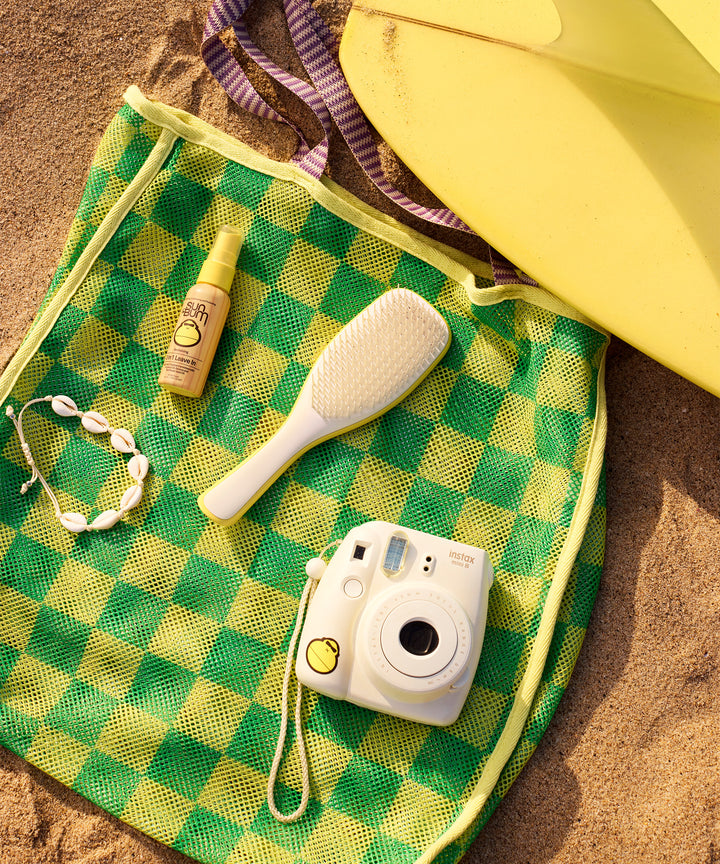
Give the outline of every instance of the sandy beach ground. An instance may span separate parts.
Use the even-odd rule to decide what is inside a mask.
[[[715,864],[720,861],[720,481],[720,402],[715,398],[616,340],[608,357],[608,521],[606,562],[597,603],[574,676],[544,739],[508,795],[464,859],[464,864],[609,864]],[[55,268],[98,141],[132,83],[148,96],[190,111],[275,158],[287,159],[294,149],[294,133],[249,116],[231,104],[201,63],[199,46],[207,5],[199,0],[97,0],[60,0],[51,7],[36,0],[16,0],[0,12],[0,369],[12,356],[33,318]],[[8,864],[165,864],[189,860],[127,827],[8,752],[0,749],[0,863]],[[278,0],[262,0],[248,15],[253,34],[277,62],[301,72],[285,41]],[[409,222],[371,190],[336,141],[331,176],[358,195]],[[338,33],[342,30],[348,0],[321,0],[316,5]],[[311,131],[307,114],[273,88],[264,90]],[[427,194],[387,157],[390,173],[417,195]],[[465,250],[483,258],[483,242],[465,242]],[[433,236],[457,244],[457,239],[436,231]]]

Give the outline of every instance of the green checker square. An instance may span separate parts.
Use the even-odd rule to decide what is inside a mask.
[[[272,763],[277,743],[280,725],[280,719],[278,715],[258,703],[253,703],[247,710],[227,750],[227,754],[230,758],[249,766],[263,773]]]
[[[168,606],[168,601],[146,592],[126,582],[118,581],[111,593],[97,623],[98,627],[119,639],[141,648],[147,648]]]
[[[247,518],[260,525],[269,528],[283,500],[285,494],[290,483],[290,479],[285,473],[269,487],[268,491],[264,492],[247,513]]]
[[[291,359],[274,392],[270,402],[270,407],[285,415],[289,414],[306,379],[309,373],[308,368]]]
[[[345,498],[353,482],[355,474],[364,457],[364,453],[338,439],[331,439],[307,452],[298,463],[292,479],[296,482],[302,484],[324,495],[340,500]]]
[[[434,429],[432,421],[398,407],[384,415],[380,421],[378,429],[369,451],[374,456],[411,473],[416,472]]]
[[[42,606],[39,610],[27,649],[27,653],[48,664],[69,674],[73,674],[79,666],[92,628],[50,607]]]
[[[310,211],[299,236],[308,242],[340,259],[344,259],[359,230],[316,203]]]
[[[136,134],[130,140],[114,169],[114,174],[130,183],[135,176],[145,163],[153,148],[155,143],[142,134]]]
[[[0,642],[0,688],[3,686],[8,676],[12,670],[20,655],[19,650]]]
[[[148,284],[119,268],[115,268],[107,279],[90,312],[104,323],[121,333],[130,339],[154,301],[156,293]]]
[[[343,506],[338,516],[334,525],[330,536],[333,538],[343,538],[353,528],[362,524],[368,520],[366,516],[362,513],[349,506]]]
[[[513,690],[519,663],[525,647],[525,634],[503,629],[487,626],[485,632],[482,652],[477,672],[474,681],[475,685],[509,696]]]
[[[345,701],[341,701],[321,696],[308,721],[307,728],[319,735],[338,745],[352,751],[356,750],[367,733],[376,717],[376,713],[368,709],[362,708]]]
[[[201,861],[212,861],[221,862],[226,861],[234,847],[243,835],[242,827],[219,815],[199,807],[190,813],[172,847],[185,854]]]
[[[191,243],[188,243],[175,264],[163,286],[163,293],[176,300],[179,304],[183,302],[189,288],[195,284],[201,268],[207,257],[207,252]]]
[[[234,201],[242,204],[252,210],[256,209],[268,188],[275,181],[272,177],[258,172],[245,166],[229,160],[218,186],[217,191]]]
[[[153,473],[164,478],[169,478],[192,438],[192,434],[152,413],[148,413],[143,419],[139,426],[135,435],[136,440],[143,442],[142,452],[147,455],[152,466]]]
[[[259,216],[256,216],[244,242],[240,263],[245,272],[269,286],[275,285],[282,271],[287,256],[295,240],[293,235]]]
[[[539,562],[543,570],[549,552],[555,536],[556,526],[523,514],[519,514],[514,523],[502,557],[499,563],[499,567],[510,572],[528,577],[533,575],[533,567]],[[542,576],[542,571],[534,575]]]
[[[95,206],[106,186],[110,177],[110,174],[107,169],[99,165],[91,165],[88,174],[81,201],[75,214],[75,219],[84,220],[90,220]]]
[[[605,337],[596,331],[569,318],[559,315],[556,319],[552,334],[552,344],[556,349],[568,352],[584,358],[588,356],[587,346],[588,342],[597,344],[601,344]]]
[[[115,265],[120,261],[133,241],[140,233],[147,221],[138,214],[131,211],[124,219],[117,231],[114,233],[102,251],[100,257],[105,262]]]
[[[79,406],[87,406],[91,404],[99,390],[98,386],[87,379],[77,374],[58,362],[49,369],[47,374],[36,390],[37,399],[46,395],[65,394],[72,393],[72,397]]]
[[[220,758],[220,753],[189,736],[171,729],[163,740],[156,752],[152,761],[147,770],[147,775],[152,779],[171,789],[187,799],[195,800],[202,790]]]
[[[173,173],[170,177],[159,197],[152,212],[152,220],[170,233],[189,241],[203,217],[213,197],[212,191],[178,173]]]
[[[222,381],[227,372],[230,365],[235,358],[244,338],[243,334],[235,331],[227,323],[222,334],[214,357],[211,365],[208,377],[208,381],[219,385]]]
[[[443,365],[456,371],[460,370],[473,343],[478,334],[477,322],[469,318],[457,314],[443,308],[442,314],[451,330],[452,338],[448,349],[442,360]]]
[[[377,280],[349,266],[345,262],[341,262],[334,276],[322,301],[320,310],[329,317],[346,324],[377,298],[382,293],[385,286]]]
[[[89,746],[93,746],[102,729],[114,710],[118,701],[82,681],[73,680],[57,704],[51,709],[44,722],[48,726],[59,730]]]
[[[40,725],[40,721],[29,717],[0,701],[0,740],[3,746],[15,753],[23,757],[30,747]]]
[[[538,458],[553,464],[572,468],[574,463],[576,451],[581,435],[584,417],[573,412],[556,408],[546,405],[538,405],[534,416],[535,428],[535,436]]]
[[[175,664],[151,654],[146,654],[142,660],[127,696],[126,701],[137,708],[165,722],[171,722],[187,697],[196,679],[195,674]]]
[[[373,839],[362,860],[362,864],[384,864],[384,862],[392,862],[392,864],[413,864],[420,856],[422,850],[410,846],[378,832]],[[458,860],[460,853],[453,859],[453,864]],[[437,858],[433,860],[437,862]]]
[[[131,341],[120,355],[103,383],[104,389],[120,396],[124,399],[141,407],[147,409],[151,407],[157,395],[158,390],[157,379],[161,370],[163,359],[139,344]]]
[[[399,522],[407,527],[448,538],[452,537],[458,519],[465,503],[465,497],[460,493],[437,484],[427,479],[418,477],[413,483],[409,492]]]
[[[62,311],[56,323],[42,343],[42,352],[56,360],[59,358],[84,320],[86,313],[69,303]]]
[[[504,509],[513,510],[519,507],[522,502],[524,493],[532,472],[533,460],[526,456],[512,453],[487,445],[483,451],[477,470],[470,486],[469,493],[472,497],[489,502]]]
[[[197,429],[198,434],[203,435],[233,452],[242,453],[246,446],[264,412],[264,406],[242,393],[233,391],[220,384],[211,399]]]
[[[143,524],[145,530],[177,546],[187,549],[191,549],[207,527],[207,519],[197,505],[197,496],[170,482],[166,482]]]
[[[242,572],[230,570],[204,558],[192,554],[178,580],[172,599],[173,603],[220,622],[225,620],[244,578]]]
[[[294,824],[291,831],[277,821],[266,805],[260,808],[250,828],[253,834],[278,847],[287,850],[297,857],[281,858],[282,864],[294,864],[295,860],[304,862],[306,859],[301,855],[305,846],[323,812],[319,803],[311,795],[304,816]],[[275,787],[275,800],[279,811],[287,813],[293,812],[300,804],[300,793],[278,780]],[[252,860],[252,864],[259,862],[275,863],[276,850],[271,851],[273,858],[264,857],[267,848],[264,844],[261,848],[263,854]],[[239,860],[244,864],[243,859]]]
[[[117,464],[116,456],[90,440],[73,436],[68,441],[59,460],[48,477],[48,481],[53,488],[59,488],[88,505],[92,504]]]
[[[268,295],[249,328],[248,335],[287,358],[291,357],[297,349],[315,312],[312,308],[279,291],[273,290]]]
[[[10,587],[37,601],[42,601],[64,562],[64,556],[32,539],[18,533],[13,540],[6,554],[0,563],[0,583]],[[13,562],[22,562],[22,567],[15,566]]]
[[[92,568],[108,575],[117,576],[121,569],[132,546],[137,532],[135,528],[127,523],[119,523],[113,531],[93,532],[84,532],[76,538],[71,551],[71,557]]]
[[[442,421],[453,428],[477,440],[484,441],[490,432],[497,413],[503,401],[505,391],[493,386],[460,374],[448,397],[442,416]]]
[[[99,751],[92,751],[75,780],[72,787],[76,792],[92,801],[113,815],[119,816],[141,780],[141,775],[131,768]]]
[[[249,698],[252,698],[274,654],[273,649],[259,641],[233,630],[223,629],[218,636],[201,670],[201,674],[212,681]]]
[[[409,773],[409,778],[422,785],[430,788],[440,795],[452,800],[457,800],[473,776],[478,764],[478,753],[476,749],[443,729],[433,728],[415,759]]]
[[[269,529],[263,537],[254,560],[248,571],[248,576],[257,581],[289,594],[299,599],[304,585],[304,579],[296,579],[288,585],[287,574],[293,571],[296,566],[304,566],[307,561],[317,553],[309,548],[295,542]],[[282,562],[282,566],[278,566],[278,562]]]
[[[391,279],[392,286],[404,287],[415,291],[431,303],[436,300],[448,277],[438,269],[414,256],[404,252]]]
[[[508,390],[532,401],[536,399],[538,386],[542,375],[544,358],[547,352],[547,346],[543,344],[533,343],[527,340],[522,340],[520,344],[520,358],[514,369],[513,376],[508,384]]]
[[[402,782],[402,778],[394,772],[360,755],[355,754],[336,784],[327,806],[341,811],[349,816],[374,828],[379,827],[393,802]],[[367,808],[367,793],[372,793],[372,809]]]
[[[582,474],[575,472],[570,475],[566,497],[559,518],[559,525],[568,529],[574,515],[583,479]]]
[[[21,528],[28,514],[32,510],[34,503],[34,496],[16,496],[4,495],[0,501],[0,513],[3,523],[17,530]],[[21,468],[8,460],[2,458],[0,462],[3,485],[5,489],[15,489],[19,490],[28,479],[27,468]],[[5,568],[0,560],[0,583],[3,582]]]

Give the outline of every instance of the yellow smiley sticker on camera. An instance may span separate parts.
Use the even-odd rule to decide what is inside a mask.
[[[308,644],[306,654],[308,665],[316,672],[320,674],[330,674],[337,666],[340,649],[337,641],[329,637],[322,638],[313,640]]]

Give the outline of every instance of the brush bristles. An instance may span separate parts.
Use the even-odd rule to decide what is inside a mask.
[[[442,354],[449,340],[449,330],[443,318],[420,296],[406,289],[394,289],[385,293],[359,314],[334,337],[321,354],[311,372],[312,384],[312,404],[315,411],[326,419],[371,417],[401,398]]]

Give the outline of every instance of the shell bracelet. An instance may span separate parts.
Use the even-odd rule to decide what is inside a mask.
[[[136,447],[133,435],[126,429],[112,427],[104,416],[94,411],[81,412],[70,397],[60,395],[37,398],[27,402],[16,417],[13,407],[8,404],[5,415],[11,419],[17,431],[23,453],[32,471],[32,476],[19,490],[24,495],[35,482],[39,480],[53,504],[56,516],[64,527],[73,533],[110,528],[140,503],[144,489],[144,481],[149,469],[148,459]],[[86,430],[94,434],[109,433],[111,446],[123,454],[133,454],[127,465],[128,472],[135,483],[126,489],[121,499],[118,509],[108,509],[101,513],[90,523],[83,514],[72,512],[62,512],[54,492],[38,469],[23,433],[22,424],[23,413],[29,406],[49,401],[54,412],[61,417],[77,416]]]

